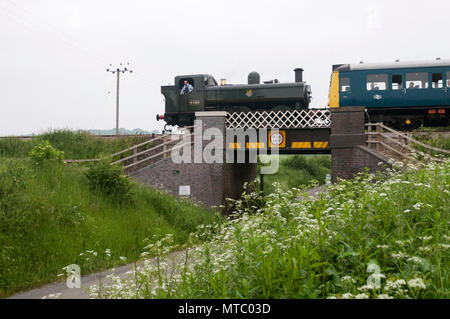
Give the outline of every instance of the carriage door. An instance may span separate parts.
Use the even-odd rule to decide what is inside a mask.
[[[405,94],[405,101],[407,106],[423,106],[425,100],[428,103],[432,102],[430,100],[431,92],[429,89],[429,72],[413,72],[411,73],[406,73],[406,87],[404,88]]]
[[[390,86],[391,84],[391,89],[389,93],[389,98],[391,102],[390,104],[395,107],[404,106],[405,101],[404,98],[405,93],[406,95],[406,91],[404,88],[405,84],[404,79],[405,81],[405,77],[402,73],[398,72],[397,73],[391,74],[391,79]]]
[[[340,97],[339,102],[340,106],[349,106],[353,105],[353,101],[352,96],[350,78],[348,77],[341,77],[340,75],[339,80],[339,85]]]
[[[436,71],[431,73],[432,81],[432,87],[431,85],[432,91],[432,97],[431,106],[442,106],[445,101],[445,92],[447,88],[444,84],[444,73],[441,71]]]

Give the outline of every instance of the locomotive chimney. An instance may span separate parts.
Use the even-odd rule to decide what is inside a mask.
[[[260,77],[259,73],[258,73],[254,71],[250,73],[249,72],[248,79],[248,84],[260,84]]]
[[[294,68],[295,76],[295,82],[303,82],[302,76],[304,69],[300,68],[296,68],[295,70]]]

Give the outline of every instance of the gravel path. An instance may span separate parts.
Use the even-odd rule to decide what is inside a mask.
[[[327,185],[320,185],[322,186],[318,186],[318,187],[305,190],[304,192],[308,193],[310,197],[315,198],[317,198],[319,193],[325,192],[327,191],[326,186]],[[304,196],[302,195],[297,198],[300,200],[304,199]]]
[[[107,275],[111,274],[110,270],[109,270],[81,277],[81,288],[68,288],[65,280],[52,283],[9,297],[9,299],[41,299],[52,294],[61,294],[58,299],[88,299],[89,297],[87,290],[91,285],[99,285],[100,279],[104,283]],[[135,269],[135,263],[132,263],[115,268],[114,274],[123,279],[129,278],[130,274],[126,273]],[[179,263],[184,262],[185,250],[180,251],[175,251],[170,254],[170,263]],[[156,257],[149,260],[156,265]],[[138,266],[142,263],[141,261]]]

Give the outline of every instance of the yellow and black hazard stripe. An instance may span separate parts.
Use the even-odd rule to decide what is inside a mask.
[[[313,142],[292,142],[291,144],[291,148],[294,149],[303,149],[320,148],[318,149],[324,148],[328,148],[329,146],[329,142],[327,141],[315,141]]]
[[[313,147],[316,148],[327,148],[329,144],[329,142],[325,141],[316,141],[315,143],[314,141]]]
[[[312,143],[310,142],[292,142],[291,147],[294,149],[308,149],[312,148]]]

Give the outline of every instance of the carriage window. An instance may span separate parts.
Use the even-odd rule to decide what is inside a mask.
[[[424,89],[428,88],[428,73],[424,72],[420,72],[418,73],[407,73],[406,76],[406,83],[407,89]]]
[[[448,71],[446,75],[447,79],[447,87],[450,87],[450,71],[449,72]]]
[[[441,73],[433,73],[432,76],[432,88],[443,88],[443,74]]]
[[[341,92],[345,92],[350,91],[350,79],[348,78],[341,78],[340,81]]]
[[[371,75],[367,75],[367,89],[368,91],[377,90],[387,90],[388,84],[388,75],[386,74],[369,74]]]
[[[402,75],[392,75],[392,90],[398,90],[402,89]]]

